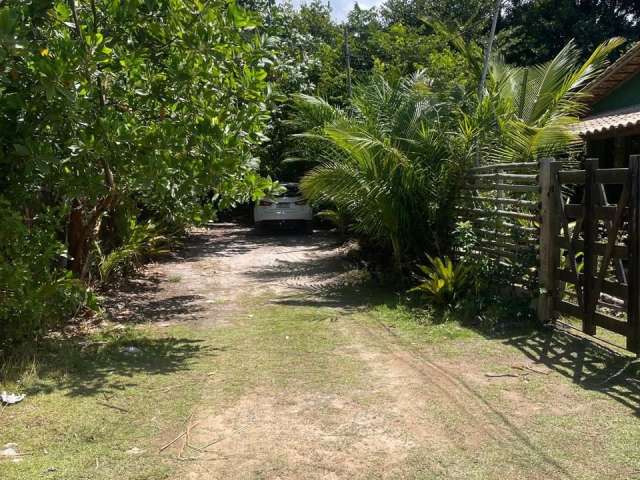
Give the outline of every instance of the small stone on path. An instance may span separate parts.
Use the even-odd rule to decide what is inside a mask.
[[[141,454],[145,452],[146,451],[137,447],[134,447],[126,451],[127,454],[132,455],[137,455]]]
[[[0,457],[11,458],[13,462],[17,463],[23,461],[18,451],[18,445],[14,443],[6,443],[0,450]]]

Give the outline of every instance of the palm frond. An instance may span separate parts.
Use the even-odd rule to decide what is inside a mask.
[[[445,124],[443,118],[451,122],[451,113],[443,114],[445,107],[430,90],[428,77],[422,71],[391,84],[381,77],[374,77],[370,83],[355,90],[352,109],[349,114],[333,116],[320,125],[314,126],[297,138],[324,142],[323,160],[302,179],[301,186],[306,196],[313,200],[332,203],[352,219],[351,229],[392,248],[397,265],[408,252],[420,252],[439,242],[434,240],[441,229],[437,224],[452,196],[448,189],[457,183],[449,181],[447,175],[457,170],[450,167],[466,155],[450,148],[464,144],[446,133],[453,123]]]
[[[496,109],[497,123],[501,136],[490,148],[488,159],[501,162],[532,160],[545,156],[564,154],[574,151],[580,140],[573,132],[572,127],[586,108],[584,101],[587,97],[586,87],[606,66],[607,56],[624,41],[620,38],[614,38],[599,45],[586,61],[580,63],[580,52],[572,40],[549,62],[527,68],[509,67],[496,59],[491,70],[493,89],[493,95],[490,101]]]

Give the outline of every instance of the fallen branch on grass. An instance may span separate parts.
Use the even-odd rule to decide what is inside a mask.
[[[192,428],[199,424],[199,421],[192,424],[191,419],[193,415],[192,414],[189,418],[187,425],[187,428],[172,440],[160,448],[158,452],[162,452],[182,438],[186,436],[185,442],[181,448],[179,456],[179,459],[183,459],[181,457],[185,447],[187,445],[189,436]]]
[[[545,371],[537,369],[527,365],[512,365],[512,368],[519,370],[526,370],[539,374],[544,375],[548,375],[552,372],[548,371]]]
[[[186,431],[184,431],[181,433],[175,438],[165,445],[159,449],[159,452],[161,452],[168,448],[168,447],[172,445],[186,434]]]
[[[129,409],[128,411],[127,409],[117,406],[104,402],[97,402],[98,405],[101,405],[110,408],[114,409],[123,413],[129,413]]]
[[[193,414],[191,414],[188,421],[187,426],[185,433],[185,440],[182,446],[178,456],[179,459],[183,459],[183,454],[185,449],[189,444],[191,429],[195,427],[199,422],[192,423],[191,418],[192,420]]]

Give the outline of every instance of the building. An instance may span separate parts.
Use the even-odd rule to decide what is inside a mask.
[[[612,64],[589,86],[588,91],[591,95],[588,114],[580,121],[577,131],[585,139],[587,157],[599,158],[601,167],[607,168],[627,166],[629,155],[640,154],[640,41]]]

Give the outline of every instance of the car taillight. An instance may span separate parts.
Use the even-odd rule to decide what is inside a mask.
[[[273,202],[271,202],[264,200],[262,200],[259,202],[259,206],[269,206],[273,205]]]
[[[305,200],[300,200],[295,202],[296,205],[306,205],[307,203],[307,201]]]

